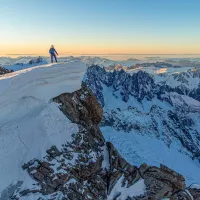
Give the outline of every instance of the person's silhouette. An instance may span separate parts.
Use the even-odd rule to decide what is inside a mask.
[[[49,51],[51,59],[51,63],[53,63],[53,57],[57,63],[57,59],[56,54],[58,55],[57,51],[55,50],[54,45],[51,45],[51,49],[50,47]]]

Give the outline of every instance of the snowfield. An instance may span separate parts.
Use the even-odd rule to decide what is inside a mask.
[[[9,185],[21,180],[25,180],[27,186],[31,180],[27,173],[22,170],[22,165],[34,158],[40,159],[45,155],[45,151],[53,145],[57,145],[59,148],[65,142],[70,140],[72,134],[78,131],[77,125],[70,122],[59,109],[57,104],[50,102],[52,98],[66,92],[71,92],[80,89],[82,80],[87,66],[81,62],[72,62],[67,64],[65,63],[44,65],[31,68],[5,75],[0,77],[0,160],[0,175],[1,179],[0,184],[0,199],[3,199],[1,192]]]
[[[194,183],[199,183],[200,177],[200,165],[198,160],[193,160],[180,152],[181,146],[176,140],[169,149],[161,140],[147,136],[143,136],[133,133],[129,133],[122,131],[117,131],[110,127],[102,127],[101,129],[106,140],[112,142],[115,146],[115,147],[126,160],[133,165],[139,166],[144,163],[148,163],[148,165],[155,166],[160,166],[161,163],[176,171],[183,175],[186,179],[186,183],[188,186]]]

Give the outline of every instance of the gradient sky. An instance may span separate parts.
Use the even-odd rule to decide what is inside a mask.
[[[51,44],[54,44],[60,54],[157,54],[200,54],[200,0],[105,0],[0,0],[0,55],[5,54],[46,54]]]

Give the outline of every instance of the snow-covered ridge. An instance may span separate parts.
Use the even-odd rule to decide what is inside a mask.
[[[0,175],[1,179],[0,184],[0,198],[1,196],[1,191],[7,187],[7,186],[20,180],[26,179],[27,175],[22,169],[23,164],[34,158],[42,158],[45,154],[47,149],[54,145],[60,146],[65,142],[70,140],[72,134],[78,132],[78,127],[66,118],[55,103],[51,102],[51,99],[56,96],[66,92],[72,92],[81,88],[82,80],[86,70],[86,65],[81,62],[51,64],[35,67],[0,76],[0,164]]]
[[[144,62],[136,59],[120,60],[112,60],[105,58],[101,57],[81,56],[76,57],[74,56],[69,56],[67,57],[59,57],[58,60],[60,62],[71,62],[76,61],[83,62],[87,64],[87,66],[91,66],[92,65],[97,64],[102,67],[114,66],[119,64],[125,66],[130,66],[134,64]],[[50,58],[48,57],[32,57],[29,56],[25,57],[12,58],[8,57],[0,57],[0,66],[6,67],[8,69],[13,69],[14,71],[19,70],[26,68],[32,67],[38,65],[49,63],[51,62]]]
[[[81,86],[82,79],[86,70],[86,65],[81,62],[74,62],[66,64],[66,63],[44,65],[31,68],[0,76],[0,108],[2,115],[0,115],[0,125],[3,120],[9,120],[14,117],[20,116],[19,113],[23,113],[26,109],[26,105],[27,99],[37,100],[38,104],[48,103],[50,99],[61,94],[65,92],[72,92],[80,88]],[[15,110],[18,109],[18,112],[15,112],[17,116],[14,116],[13,110],[17,111]]]

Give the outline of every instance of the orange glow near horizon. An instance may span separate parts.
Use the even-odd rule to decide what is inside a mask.
[[[41,1],[37,0],[4,0],[0,5],[0,19],[1,23],[0,40],[0,55],[26,55],[30,54],[39,55],[48,55],[49,47],[53,44],[60,55],[81,55],[85,54],[90,55],[94,54],[98,55],[103,54],[200,54],[200,26],[198,26],[200,17],[200,2],[196,0],[191,2],[186,0],[178,1],[171,0],[165,1],[151,0],[153,1],[139,1],[133,0],[115,1],[89,1],[89,3],[81,0],[74,1],[66,0],[62,0],[57,3],[50,3],[46,0]]]
[[[200,47],[193,46],[189,46],[189,44],[187,47],[180,45],[181,46],[173,45],[139,45],[128,46],[124,45],[111,45],[113,46],[99,45],[66,45],[66,46],[58,44],[54,44],[56,48],[60,55],[66,54],[66,55],[91,54],[97,54],[95,55],[102,54],[200,54]],[[0,49],[0,55],[15,55],[13,54],[20,55],[26,55],[30,54],[41,55],[48,55],[48,51],[51,44],[49,45],[36,44],[32,45],[27,44],[23,45],[14,45],[10,44],[6,45],[4,44]]]

